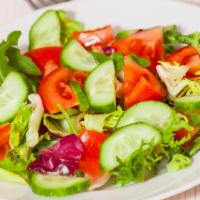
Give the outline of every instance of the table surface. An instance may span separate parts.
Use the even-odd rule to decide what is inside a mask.
[[[30,13],[32,10],[32,9],[25,0],[0,0],[0,25],[4,24],[8,22],[8,23],[14,18]],[[177,195],[167,199],[165,200],[200,200],[200,185],[189,190]],[[199,1],[200,4],[200,0]]]

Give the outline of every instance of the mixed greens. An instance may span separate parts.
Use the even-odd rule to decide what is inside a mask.
[[[94,189],[104,186],[108,181],[122,186],[131,183],[142,182],[158,174],[163,166],[170,173],[186,168],[192,164],[192,158],[200,149],[200,56],[199,52],[200,44],[200,33],[196,32],[188,35],[183,35],[175,25],[145,29],[124,30],[114,35],[111,25],[92,30],[85,30],[82,24],[69,18],[64,10],[48,10],[34,22],[30,30],[29,37],[29,51],[23,54],[18,47],[18,41],[22,32],[16,31],[9,34],[6,40],[0,43],[0,180],[29,185],[33,192],[39,195],[57,197]]]

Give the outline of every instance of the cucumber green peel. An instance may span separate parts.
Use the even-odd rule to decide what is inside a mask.
[[[30,176],[30,185],[34,193],[44,196],[55,197],[59,197],[73,194],[81,192],[87,189],[90,185],[90,184],[89,180],[84,178],[78,177],[59,176],[55,175],[45,175],[34,173],[33,172]]]
[[[133,124],[130,124],[121,128],[116,130],[107,140],[105,140],[101,147],[100,154],[100,165],[103,171],[110,171],[114,169],[119,166],[120,163],[117,160],[117,158],[121,160],[122,162],[128,160],[131,155],[141,147],[142,143],[143,143],[147,144],[152,142],[153,146],[158,144],[162,142],[162,140],[160,132],[156,129],[148,125],[141,123],[137,123]]]

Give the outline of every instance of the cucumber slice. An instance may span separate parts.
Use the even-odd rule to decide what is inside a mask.
[[[105,113],[109,113],[115,110],[116,108],[115,86],[114,84],[115,80],[115,70],[114,65],[112,59],[101,64],[100,66],[90,73],[85,83],[85,88],[84,86],[85,92],[92,110],[96,112]]]
[[[29,48],[32,49],[50,46],[60,46],[61,44],[60,38],[61,32],[60,22],[55,10],[48,10],[41,16],[40,16],[32,26],[29,35],[29,40],[30,44]]]
[[[86,112],[89,108],[89,104],[85,95],[82,90],[80,86],[77,82],[73,81],[72,82],[71,80],[70,85],[74,91],[77,97],[78,97],[79,103],[80,103],[79,108],[81,112]]]
[[[10,121],[16,114],[22,103],[26,100],[28,95],[29,89],[26,82],[23,77],[23,75],[17,72],[10,72],[8,75],[0,88],[0,124],[3,123]]]
[[[20,176],[19,175],[9,171],[5,169],[0,168],[0,180],[6,181],[10,182],[19,183],[27,184],[27,182]]]
[[[174,104],[175,108],[183,110],[193,110],[200,109],[200,96],[184,96],[186,97],[181,97],[177,98],[174,100]]]
[[[75,70],[81,71],[90,72],[95,68],[97,67],[97,63],[93,56],[85,49],[75,40],[72,40],[68,42],[68,43],[64,48],[61,54],[61,62],[63,66],[71,68]]]
[[[50,175],[44,175],[36,173],[32,173],[30,176],[30,185],[34,193],[44,196],[48,196],[57,197],[78,193],[87,189],[90,185],[90,184],[89,180],[84,178],[78,177],[73,177]]]
[[[141,123],[134,123],[136,124],[131,124],[127,126],[123,127],[119,129],[108,138],[102,145],[100,151],[100,164],[101,168],[105,171],[110,171],[119,166],[119,161],[118,163],[117,158],[120,158],[120,160],[125,161],[132,155],[132,153],[139,149],[142,143],[143,142],[148,143],[153,142],[153,145],[159,144],[161,141],[161,137],[160,132],[156,129],[148,125]]]
[[[159,129],[163,132],[164,132],[169,128],[170,128],[175,118],[175,111],[168,105],[162,102],[154,101],[145,101],[147,102],[142,102],[135,105],[125,111],[119,120],[118,125],[117,123],[117,128],[125,126],[129,124],[139,122],[143,122],[153,126]]]

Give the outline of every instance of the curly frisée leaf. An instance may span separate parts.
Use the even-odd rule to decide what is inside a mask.
[[[152,147],[154,146],[150,142],[148,150],[147,148],[145,151],[143,147],[144,143],[136,152],[133,153],[129,159],[125,162],[122,162],[118,157],[117,159],[120,164],[121,165],[110,173],[115,177],[116,181],[116,184],[123,185],[130,184],[128,183],[135,182],[142,182],[147,178],[149,174],[155,174],[156,172],[156,167],[158,163],[159,162],[163,159],[164,155],[160,148]],[[156,151],[153,150],[157,149],[156,150]]]

